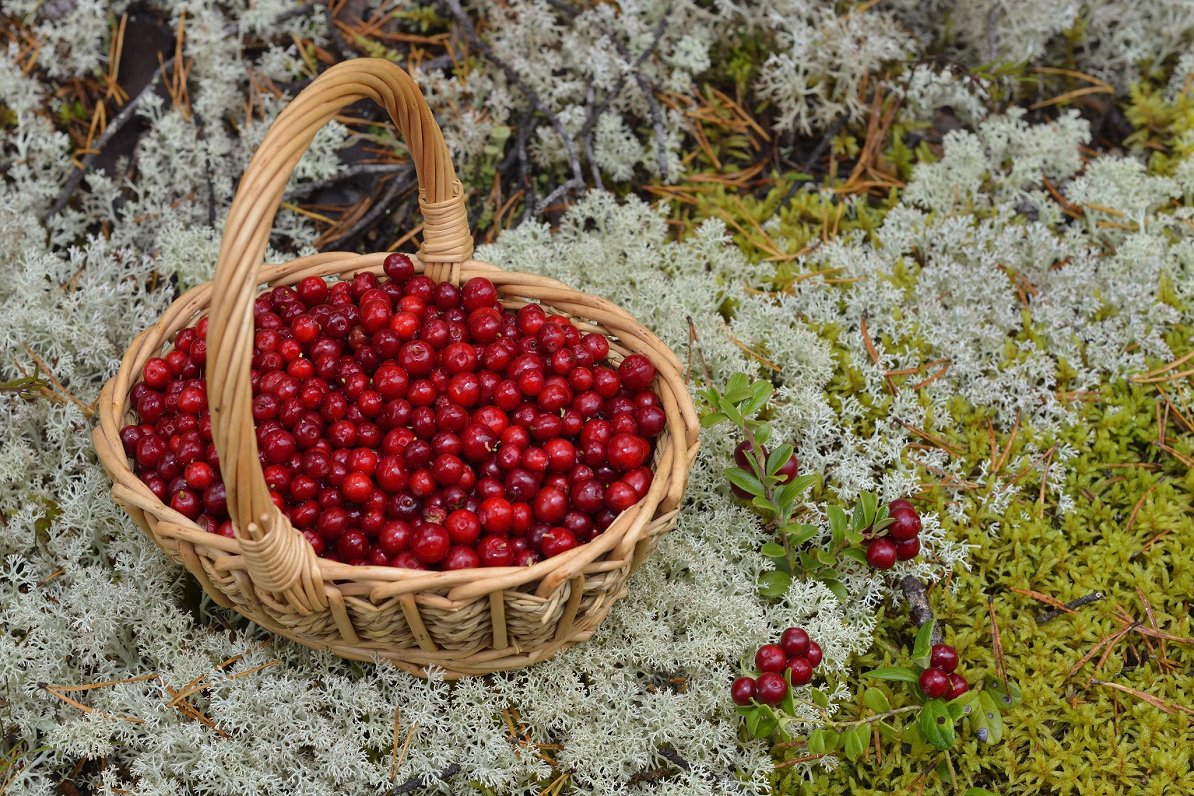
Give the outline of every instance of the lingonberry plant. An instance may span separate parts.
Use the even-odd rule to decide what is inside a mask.
[[[701,422],[706,429],[728,422],[738,426],[743,438],[734,451],[734,465],[724,471],[735,496],[749,504],[775,533],[777,540],[765,543],[760,552],[774,562],[774,568],[761,574],[758,589],[763,597],[776,598],[786,593],[794,577],[801,576],[821,581],[844,601],[848,594],[839,577],[840,560],[846,557],[880,570],[888,570],[898,561],[915,557],[919,552],[920,517],[910,502],[902,499],[882,507],[874,494],[863,492],[850,513],[837,506],[827,506],[830,535],[828,546],[813,549],[811,542],[822,534],[816,525],[799,521],[804,512],[801,497],[820,479],[817,474],[800,475],[793,445],[787,442],[769,451],[770,425],[761,418],[774,389],[768,380],[751,381],[746,374],[736,373],[729,379],[724,392],[711,385],[699,392],[704,403]]]
[[[411,569],[456,569],[534,564],[590,541],[647,494],[652,482],[651,457],[667,418],[655,390],[656,366],[640,353],[611,362],[609,340],[531,302],[516,311],[503,308],[491,280],[473,277],[460,288],[416,274],[412,260],[396,252],[384,260],[385,281],[366,271],[332,285],[315,276],[264,293],[254,302],[253,411],[263,473],[274,500],[320,556],[353,564],[387,565]],[[158,498],[211,532],[232,535],[226,492],[212,439],[206,394],[207,318],[177,333],[172,351],[148,360],[130,396],[140,422],[123,427],[120,437],[142,480]]]

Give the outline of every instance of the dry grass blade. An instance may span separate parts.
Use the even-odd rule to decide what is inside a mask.
[[[1163,712],[1171,715],[1179,711],[1194,717],[1194,709],[1175,703],[1167,701],[1148,693],[1131,687],[1116,683],[1093,678],[1089,681],[1092,685],[1108,687],[1131,695],[1157,708]]]
[[[1157,482],[1152,485],[1143,493],[1134,506],[1124,527],[1124,532],[1130,532],[1134,524],[1139,513],[1150,494],[1159,486],[1161,482]]]
[[[1141,623],[1135,622],[1103,638],[1087,653],[1077,662],[1070,669],[1063,680],[1068,680],[1105,648],[1110,651],[1119,640],[1136,628]]]
[[[103,718],[117,720],[133,724],[143,724],[144,720],[136,717],[116,715],[99,711],[76,700],[57,690],[54,686],[46,684],[40,684],[43,690],[65,703],[85,713],[94,713]]]
[[[52,689],[56,692],[61,693],[67,693],[90,690],[129,683],[140,682],[157,679],[160,677],[158,673],[151,673],[118,680],[108,681],[97,683],[68,686],[69,685],[51,684],[46,684],[45,689]]]

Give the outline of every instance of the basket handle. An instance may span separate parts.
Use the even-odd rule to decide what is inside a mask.
[[[369,58],[345,61],[328,69],[299,94],[273,122],[241,180],[227,218],[215,274],[209,332],[207,379],[213,438],[227,490],[228,508],[253,584],[301,611],[320,608],[327,602],[315,553],[271,500],[259,461],[251,407],[250,366],[254,343],[253,304],[271,228],[291,173],[316,133],[344,107],[366,97],[385,107],[403,136],[412,157],[419,183],[419,203],[424,219],[424,239],[418,255],[433,276],[446,279],[459,273],[459,263],[471,258],[472,247],[462,187],[456,176],[442,134],[418,87],[406,71],[386,60]]]

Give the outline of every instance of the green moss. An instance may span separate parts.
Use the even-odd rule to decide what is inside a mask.
[[[951,760],[961,782],[1005,793],[1083,794],[1109,792],[1180,793],[1190,770],[1191,717],[1179,710],[1170,715],[1140,699],[1091,683],[1091,676],[1140,690],[1172,704],[1187,705],[1194,685],[1194,644],[1167,643],[1163,662],[1155,642],[1151,651],[1138,634],[1119,641],[1096,673],[1092,661],[1067,678],[1068,670],[1103,639],[1121,628],[1120,609],[1147,625],[1141,594],[1148,599],[1161,631],[1189,639],[1194,633],[1186,602],[1194,587],[1187,551],[1194,541],[1193,480],[1181,462],[1156,448],[1155,388],[1124,381],[1107,384],[1080,412],[1080,422],[1061,435],[1039,437],[1029,428],[1020,429],[1010,461],[1030,442],[1042,449],[1069,444],[1079,453],[1067,463],[1066,492],[1083,496],[1065,514],[1028,482],[1001,516],[976,511],[976,521],[947,530],[974,545],[971,571],[956,578],[952,588],[935,587],[932,599],[948,638],[961,652],[964,673],[974,679],[995,671],[987,597],[998,621],[1009,675],[1023,690],[1025,704],[1009,712],[1003,742],[988,747],[968,738]],[[938,792],[941,784],[925,774],[938,760],[907,755],[885,743],[882,761],[872,752],[859,764],[843,764],[832,774],[819,774],[811,784],[792,773],[778,780],[780,793],[872,794]],[[875,650],[855,663],[855,671],[900,663],[913,634],[905,612],[888,607],[881,618]],[[989,454],[986,411],[957,400],[944,423],[963,432],[966,464],[975,469]],[[1066,601],[1098,590],[1106,598],[1039,626],[1033,617],[1046,606],[1012,589],[1037,591]],[[958,499],[977,507],[977,495],[937,488],[919,497],[943,516],[946,503]],[[833,397],[856,392],[860,386],[845,368],[829,388]],[[999,536],[988,536],[990,523],[1000,523]],[[1187,326],[1174,331],[1178,337],[1194,332]],[[884,402],[875,401],[874,410],[881,416]],[[856,678],[859,701],[865,683]]]

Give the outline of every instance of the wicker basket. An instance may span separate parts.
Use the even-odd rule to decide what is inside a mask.
[[[411,77],[397,66],[381,59],[359,59],[333,66],[306,88],[273,123],[242,180],[228,216],[214,280],[182,294],[159,321],[136,338],[100,398],[100,422],[93,435],[99,458],[114,483],[112,496],[170,557],[187,567],[215,602],[299,643],[355,660],[388,660],[417,675],[438,666],[451,678],[527,666],[587,639],[624,591],[627,578],[673,524],[698,442],[698,424],[677,357],[654,335],[615,305],[540,276],[504,271],[471,258],[472,244],[462,193],[438,126]],[[582,329],[609,334],[614,359],[639,351],[655,361],[667,426],[656,445],[655,476],[648,495],[589,543],[532,566],[435,572],[343,564],[320,558],[271,501],[259,462],[251,409],[250,366],[254,338],[252,302],[262,286],[292,285],[308,275],[349,277],[363,269],[380,273],[385,254],[323,253],[278,265],[262,266],[270,229],[291,172],[319,129],[346,105],[365,97],[385,106],[406,140],[418,174],[425,238],[416,259],[417,271],[458,284],[480,274],[495,282],[504,305],[514,308],[536,299],[551,311],[569,315]],[[119,439],[119,429],[130,420],[130,391],[148,359],[166,351],[174,334],[209,312],[207,380],[214,443],[219,455],[235,539],[210,533],[159,501],[135,474]]]

